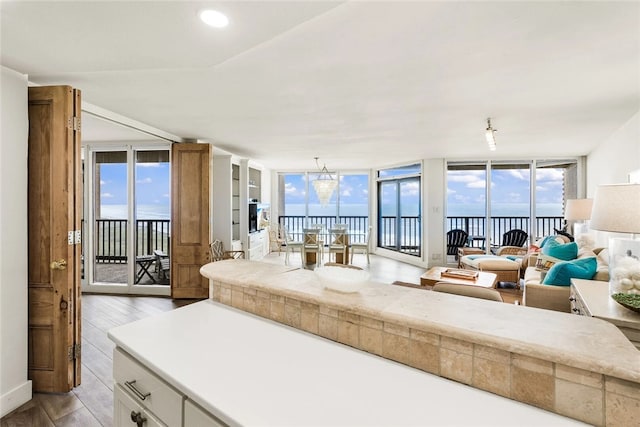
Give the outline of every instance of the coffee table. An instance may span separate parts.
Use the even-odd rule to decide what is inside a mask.
[[[448,269],[448,267],[432,267],[420,277],[420,286],[431,286],[438,282],[443,282],[455,284],[479,286],[489,288],[495,288],[497,281],[497,275],[493,273],[478,271],[479,274],[476,280],[469,280],[447,277],[441,277],[441,273]]]

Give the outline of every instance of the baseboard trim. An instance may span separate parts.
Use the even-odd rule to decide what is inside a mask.
[[[9,413],[32,399],[32,381],[30,379],[24,383],[2,395],[0,398],[0,418],[3,417]]]

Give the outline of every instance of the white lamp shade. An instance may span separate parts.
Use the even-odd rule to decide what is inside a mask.
[[[635,234],[640,233],[640,184],[613,184],[611,185],[601,185],[596,188],[590,225],[592,229],[603,231]]]
[[[588,220],[591,218],[593,202],[593,199],[569,199],[566,201],[566,205],[564,217],[566,220],[573,221]]]

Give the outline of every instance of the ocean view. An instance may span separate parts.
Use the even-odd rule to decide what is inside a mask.
[[[137,206],[136,218],[141,219],[170,219],[170,204],[148,204],[144,205],[142,204]],[[127,211],[128,205],[124,204],[101,204],[101,212],[100,219],[127,219]]]

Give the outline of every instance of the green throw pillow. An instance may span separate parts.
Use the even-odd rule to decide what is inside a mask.
[[[571,260],[576,259],[578,252],[578,246],[576,242],[572,242],[564,244],[559,243],[554,240],[550,240],[542,247],[541,252],[546,255],[563,260],[567,261]]]
[[[542,284],[547,285],[570,286],[572,278],[587,279],[592,279],[596,273],[597,267],[597,261],[595,257],[587,257],[569,261],[562,261],[553,265],[544,278]]]

